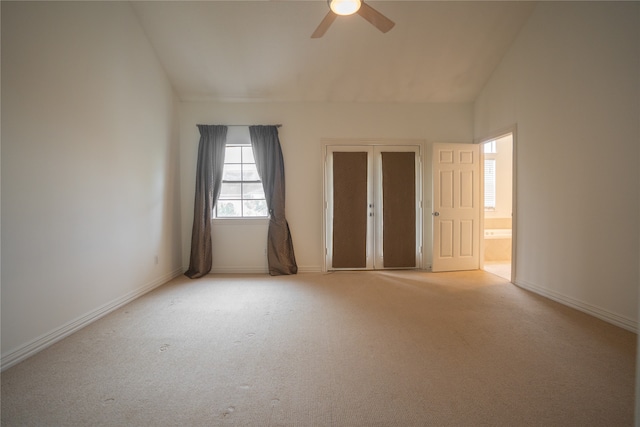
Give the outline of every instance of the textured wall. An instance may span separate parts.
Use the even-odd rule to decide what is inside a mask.
[[[180,266],[177,103],[170,85],[136,19],[129,4],[120,2],[2,2],[2,349],[4,365],[6,355],[23,350],[26,344],[39,345],[55,338],[65,328],[130,295],[167,280]]]
[[[480,95],[475,106],[475,138],[480,139],[507,127],[517,125],[517,277],[517,283],[612,320],[632,329],[637,327],[639,229],[640,207],[638,192],[639,173],[640,61],[640,4],[633,2],[550,2],[539,4],[512,47]]]

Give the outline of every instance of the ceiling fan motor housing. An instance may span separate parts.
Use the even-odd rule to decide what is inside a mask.
[[[361,0],[327,0],[330,8],[333,12],[339,15],[350,15],[356,13],[360,9],[361,5]]]

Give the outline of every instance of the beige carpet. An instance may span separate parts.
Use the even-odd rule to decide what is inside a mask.
[[[2,425],[55,426],[586,426],[632,426],[636,335],[525,291],[492,274],[481,271],[437,274],[407,271],[390,272],[344,272],[329,274],[302,274],[287,277],[216,275],[194,281],[181,277],[131,303],[42,352],[2,373]]]

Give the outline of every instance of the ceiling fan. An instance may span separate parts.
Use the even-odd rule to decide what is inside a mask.
[[[351,15],[356,13],[365,19],[382,32],[385,33],[392,29],[395,23],[373,8],[361,0],[327,0],[330,8],[329,11],[311,36],[311,38],[318,38],[323,36],[338,15]]]

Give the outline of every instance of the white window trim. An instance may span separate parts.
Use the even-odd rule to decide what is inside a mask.
[[[223,218],[213,217],[211,221],[217,225],[250,225],[267,224],[270,218],[267,216],[263,217],[221,217]]]
[[[218,202],[221,200],[219,196],[213,209],[212,220],[218,224],[228,223],[229,224],[239,225],[244,224],[256,224],[256,222],[265,222],[269,220],[268,214],[264,216],[259,216],[217,217]],[[249,132],[248,127],[236,127],[234,128],[229,128],[227,138],[226,147],[251,147],[251,143],[249,139]],[[221,185],[225,182],[222,180]],[[262,183],[262,179],[258,182]],[[249,200],[247,199],[239,199],[242,200]]]
[[[495,158],[492,156],[488,158],[485,157],[484,164],[485,177],[484,180],[484,203],[483,203],[485,211],[495,211],[497,202],[497,194],[496,171],[497,163]],[[487,206],[487,192],[488,188],[487,181],[489,168],[487,166],[487,162],[493,162],[493,183],[492,181],[493,192],[492,196],[493,206]]]

